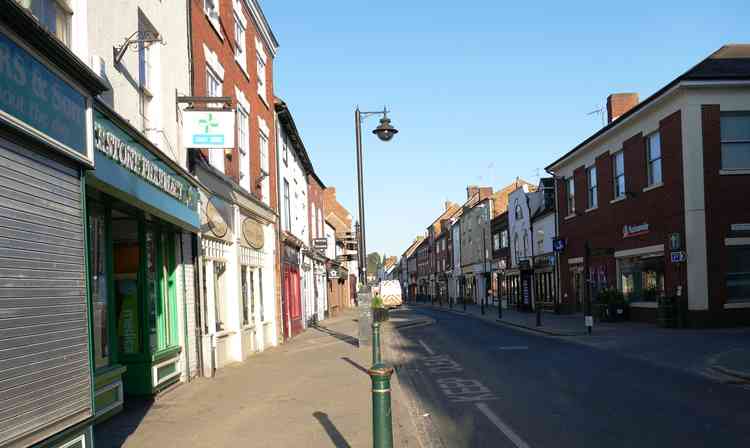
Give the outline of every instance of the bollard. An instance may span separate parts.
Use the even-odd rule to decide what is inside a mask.
[[[367,371],[372,381],[372,404],[373,426],[373,448],[393,448],[393,442],[391,404],[391,396],[390,379],[394,369],[379,363],[374,365]]]
[[[499,297],[498,300],[498,320],[502,319],[503,315],[502,306],[502,297]]]
[[[373,320],[372,329],[373,334],[372,337],[372,353],[373,365],[380,364],[381,362],[380,334],[380,323]]]

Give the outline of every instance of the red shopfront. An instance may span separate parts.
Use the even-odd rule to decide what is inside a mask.
[[[283,324],[284,330],[284,337],[288,339],[298,335],[303,329],[303,324],[301,304],[300,282],[299,259],[299,251],[297,247],[285,243],[283,246],[282,259],[282,280],[283,284],[282,297]]]

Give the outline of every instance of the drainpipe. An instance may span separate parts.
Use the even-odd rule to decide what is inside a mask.
[[[185,369],[187,382],[191,383],[190,372],[189,342],[188,335],[187,312],[187,290],[186,283],[185,260],[183,242],[183,232],[180,232],[180,254],[182,269],[183,302],[183,329],[185,345]]]

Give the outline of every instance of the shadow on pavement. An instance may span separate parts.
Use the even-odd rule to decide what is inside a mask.
[[[346,440],[336,427],[330,420],[327,414],[323,412],[318,411],[313,413],[313,415],[323,427],[333,443],[335,447],[340,448],[351,448],[351,446]]]
[[[368,373],[368,369],[367,369],[354,361],[348,357],[341,357],[341,359],[347,362],[359,370],[366,374]]]
[[[110,419],[95,425],[94,430],[94,440],[96,448],[117,448],[122,446],[126,441],[137,429],[154,403],[153,399],[146,399],[127,396],[125,402],[123,411]]]
[[[329,328],[320,326],[316,324],[309,328],[311,328],[323,333],[354,346],[358,346],[358,339],[352,336],[334,331]]]

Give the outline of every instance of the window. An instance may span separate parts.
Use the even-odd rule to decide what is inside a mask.
[[[567,204],[567,211],[569,215],[573,215],[575,212],[575,194],[574,177],[569,177],[566,182]]]
[[[619,260],[620,280],[620,287],[622,292],[628,301],[654,301],[664,295],[664,259],[663,255],[653,255],[644,257],[635,257],[623,258]]]
[[[265,135],[261,130],[259,139],[260,141],[260,168],[263,173],[269,174],[269,164],[268,153],[269,149],[268,146],[268,138],[266,134]]]
[[[39,21],[42,26],[66,45],[70,48],[71,24],[72,12],[64,2],[53,0],[27,0],[27,2],[22,2],[22,4],[30,5],[31,12]]]
[[[239,166],[240,170],[240,186],[246,190],[251,191],[250,159],[249,148],[248,121],[248,114],[241,106],[237,106],[237,131],[238,147],[240,154]],[[219,151],[211,150],[214,152],[221,152]]]
[[[219,21],[220,17],[220,0],[204,0],[204,11],[213,27],[216,29],[217,33],[221,34]]]
[[[289,142],[288,138],[285,134],[283,137],[282,146],[283,150],[282,154],[282,158],[285,165],[289,164],[288,163],[288,154]]]
[[[528,239],[528,235],[527,231],[524,231],[523,240],[523,256],[527,256],[528,252],[528,247],[529,243]]]
[[[728,258],[728,264],[726,284],[727,288],[727,301],[746,301],[750,300],[750,246],[727,246]]]
[[[215,331],[221,331],[224,329],[224,325],[226,321],[226,306],[224,302],[225,300],[225,284],[224,284],[226,269],[226,264],[221,262],[213,262],[213,275],[215,318]]]
[[[516,198],[515,205],[515,218],[519,220],[522,219],[523,219],[523,214],[522,209]]]
[[[623,151],[619,151],[613,155],[613,171],[614,175],[613,179],[614,193],[614,198],[617,199],[625,197],[625,184],[624,161],[624,155]]]
[[[90,253],[90,287],[93,309],[93,325],[94,363],[96,369],[107,367],[109,363],[110,352],[108,330],[109,332],[108,317],[108,290],[107,267],[107,255],[106,216],[103,210],[90,205],[88,218]]]
[[[500,244],[501,248],[507,248],[509,243],[508,232],[508,230],[502,230],[500,234]]]
[[[266,57],[265,52],[260,42],[256,40],[257,60],[257,67],[258,89],[258,94],[265,103],[266,99],[266,92],[267,88],[266,83]]]
[[[140,68],[141,88],[150,96],[152,96],[153,88],[153,54],[152,45],[147,43],[142,43],[139,48],[139,62]]]
[[[648,186],[662,184],[662,165],[661,160],[660,137],[659,132],[654,132],[646,137],[647,162]]]
[[[263,270],[258,268],[258,284],[260,312],[261,321],[263,322],[267,321],[264,312],[263,287]]]
[[[727,112],[721,114],[721,168],[727,170],[746,170],[750,169],[750,112]]]
[[[284,192],[283,190],[284,198],[284,231],[291,231],[290,227],[291,223],[290,196],[290,188],[288,180],[284,178]]]
[[[494,235],[493,233],[493,251],[496,251],[500,249],[500,235],[499,233],[495,233]]]
[[[588,207],[591,209],[598,207],[598,198],[597,191],[598,193],[597,182],[597,171],[595,166],[593,166],[587,170],[587,179],[588,187],[587,185],[588,195]]]
[[[246,61],[247,59],[245,49],[246,34],[245,33],[245,25],[240,17],[236,11],[235,14],[235,50],[234,48],[235,59],[244,71],[246,68]]]
[[[248,272],[248,268],[246,265],[242,265],[240,278],[241,282],[242,313],[242,322],[243,326],[247,326],[252,322],[250,309],[252,301],[252,292],[251,288],[252,282],[251,278],[252,274]]]
[[[519,260],[521,257],[520,247],[519,242],[519,238],[517,233],[514,237],[514,251],[516,255],[516,260]]]
[[[209,68],[207,68],[206,87],[206,92],[207,96],[212,97],[218,97],[222,95],[222,83],[220,77]]]

